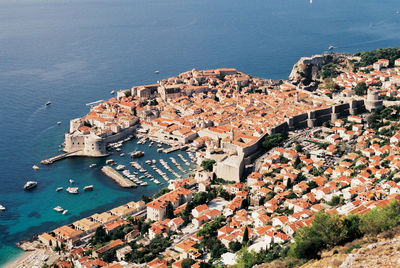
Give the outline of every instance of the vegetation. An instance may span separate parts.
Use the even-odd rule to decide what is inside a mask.
[[[130,245],[132,247],[132,251],[131,253],[127,255],[127,260],[132,261],[130,262],[140,263],[149,262],[155,258],[169,246],[170,246],[171,242],[169,236],[167,239],[159,235],[150,241],[150,242],[148,246],[144,247],[140,244],[136,243],[136,241],[131,242]]]
[[[190,259],[186,259],[182,261],[181,266],[183,268],[190,268],[195,262],[194,260],[189,258]]]
[[[366,83],[364,82],[359,82],[354,89],[356,95],[361,96],[366,95],[367,93],[368,87]]]
[[[322,212],[317,213],[311,227],[304,227],[297,230],[294,238],[295,243],[290,246],[289,255],[301,259],[310,259],[318,257],[320,251],[327,248],[332,248],[333,246],[340,245],[358,238],[366,234],[377,234],[394,227],[400,224],[400,204],[394,201],[383,208],[376,208],[369,212],[363,215],[350,215],[341,219],[337,214],[332,215]]]
[[[237,265],[234,267],[241,268],[249,268],[254,266],[258,264],[267,263],[272,261],[286,256],[286,249],[285,249],[279,245],[273,243],[270,248],[271,249],[266,250],[262,250],[258,253],[254,251],[248,251],[248,247],[242,247],[242,248],[237,254]]]
[[[400,119],[400,107],[394,106],[390,106],[382,110],[378,110],[371,114],[368,119],[368,126],[376,131],[381,127],[389,124],[391,123],[387,120],[394,121],[399,121]]]
[[[161,189],[160,188],[159,192],[154,195],[154,199],[156,199],[161,196],[171,191],[171,190],[166,187],[165,187]]]
[[[166,208],[166,218],[171,219],[175,218],[174,217],[174,209],[171,203],[169,201]]]
[[[204,170],[208,171],[212,171],[213,169],[213,165],[217,162],[214,160],[203,160],[201,164],[201,166]]]
[[[197,236],[203,236],[208,237],[212,236],[216,237],[218,229],[221,228],[225,219],[223,216],[219,216],[213,221],[207,223],[203,225],[203,227],[197,231]]]
[[[371,65],[375,62],[380,59],[388,59],[389,61],[389,67],[393,67],[394,65],[394,61],[399,58],[400,58],[400,47],[393,47],[391,48],[386,48],[365,52],[360,52],[355,54],[356,56],[360,56],[361,58],[360,62],[355,65],[356,68],[363,67],[370,65]]]
[[[336,70],[338,69],[338,65],[332,62],[327,64],[322,67],[321,77],[324,79],[329,78],[335,77],[340,73]]]
[[[280,145],[287,137],[287,135],[284,135],[280,133],[275,133],[277,134],[267,135],[265,138],[265,139],[262,144],[266,151],[267,151],[275,147]]]

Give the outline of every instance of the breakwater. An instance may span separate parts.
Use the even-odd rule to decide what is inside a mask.
[[[117,183],[122,187],[124,188],[128,188],[137,187],[137,185],[133,182],[125,178],[110,166],[104,166],[101,170],[105,175],[113,180]]]

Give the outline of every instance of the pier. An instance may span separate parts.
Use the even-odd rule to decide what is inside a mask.
[[[182,145],[180,146],[174,146],[170,148],[166,149],[163,150],[164,153],[169,153],[179,150],[184,150],[188,148],[188,145]]]
[[[105,166],[101,168],[101,171],[107,176],[112,179],[122,187],[124,188],[128,188],[137,187],[137,185],[133,182],[125,178],[119,173],[111,167],[109,166]]]
[[[73,152],[65,153],[49,158],[46,159],[41,161],[40,163],[44,165],[49,165],[55,162],[66,158],[71,156],[78,155],[79,152],[77,151],[78,152]]]

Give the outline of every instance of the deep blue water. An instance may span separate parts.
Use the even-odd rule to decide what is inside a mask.
[[[151,185],[134,190],[123,190],[101,174],[98,169],[89,169],[88,164],[105,159],[76,158],[64,160],[35,172],[31,167],[47,156],[56,155],[69,119],[81,116],[88,112],[85,103],[110,97],[109,90],[124,88],[156,81],[194,68],[201,69],[221,67],[232,67],[261,77],[278,79],[287,77],[293,64],[301,57],[323,52],[332,44],[340,51],[353,52],[400,45],[400,15],[395,11],[400,10],[400,1],[392,0],[314,0],[312,4],[305,0],[205,0],[201,1],[185,0],[59,0],[55,1],[35,0],[2,0],[0,5],[0,203],[8,208],[6,212],[0,212],[0,267],[21,252],[12,245],[17,241],[99,211],[105,210],[131,200],[137,200],[144,194],[150,195],[160,187]],[[68,185],[67,178],[74,178],[81,185],[94,184],[95,191],[74,196],[55,192],[55,187]],[[28,178],[38,180],[40,185],[33,192],[24,192],[21,188]],[[145,160],[159,157],[155,150],[142,145],[146,152]],[[70,210],[69,215],[60,215],[52,210],[58,204]],[[136,142],[130,142],[123,148],[127,152],[134,150]],[[46,108],[43,104],[50,99],[53,104]],[[118,162],[129,161],[113,155]],[[153,70],[160,70],[161,74],[155,75]],[[56,121],[62,121],[63,125],[57,126]]]

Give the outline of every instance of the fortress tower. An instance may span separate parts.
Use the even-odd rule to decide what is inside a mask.
[[[365,106],[367,110],[371,112],[377,110],[382,109],[383,105],[383,101],[379,99],[378,91],[369,89],[368,91],[367,98],[365,102]]]

